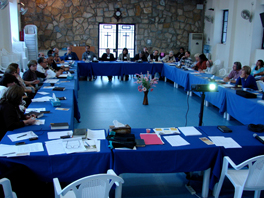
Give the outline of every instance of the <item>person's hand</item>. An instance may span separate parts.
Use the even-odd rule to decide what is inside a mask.
[[[31,83],[34,84],[39,84],[41,82],[39,80],[35,80]]]
[[[35,123],[36,122],[35,118],[30,118],[26,120],[23,120],[24,124],[27,125],[31,125]]]
[[[258,76],[256,75],[258,74],[254,74],[254,77]]]

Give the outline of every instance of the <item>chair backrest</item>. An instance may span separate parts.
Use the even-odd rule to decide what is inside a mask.
[[[260,91],[264,91],[264,90],[262,90],[262,88],[260,84],[262,84],[263,86],[264,82],[262,81],[256,81],[259,92]]]
[[[262,155],[250,159],[245,162],[247,164],[248,164],[249,171],[247,179],[245,183],[245,188],[262,189],[264,188],[264,155]]]
[[[224,77],[226,74],[227,73],[225,69],[223,68],[219,70],[219,74],[217,74],[221,77]]]
[[[12,189],[11,184],[9,179],[5,178],[4,178],[0,180],[0,185],[4,186],[3,187],[5,198],[16,198],[16,194],[12,192]]]
[[[221,61],[219,59],[213,62],[213,64],[219,69],[220,69],[224,66],[221,64]]]
[[[111,188],[115,182],[124,183],[123,179],[119,177],[114,175],[104,174],[98,174],[96,175],[88,176],[80,179],[72,183],[67,186],[61,191],[61,195],[63,196],[68,193],[66,192],[72,191],[74,192],[76,197],[87,198],[92,198],[90,197],[97,198],[106,198],[109,196],[109,192]]]

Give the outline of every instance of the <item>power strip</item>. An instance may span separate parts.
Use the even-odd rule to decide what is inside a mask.
[[[196,191],[189,185],[185,184],[185,186],[187,189],[191,194],[192,195],[196,194]]]

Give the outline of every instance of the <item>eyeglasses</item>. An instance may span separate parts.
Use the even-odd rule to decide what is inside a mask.
[[[66,147],[67,149],[71,149],[76,148],[74,149],[79,148],[80,148],[80,141],[67,141],[66,143]]]

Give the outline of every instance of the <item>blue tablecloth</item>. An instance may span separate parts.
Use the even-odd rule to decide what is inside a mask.
[[[257,103],[258,100],[261,100],[262,94],[259,94],[259,97],[254,99],[249,99],[236,95],[236,91],[231,89],[226,89],[226,109],[227,113],[228,113],[237,120],[244,124],[264,124],[264,105]]]
[[[168,64],[164,64],[163,68],[162,73],[161,75],[167,77],[165,78],[169,79],[183,87],[185,91],[188,91],[189,89],[189,72],[181,69],[176,68],[175,66],[171,66]]]
[[[89,152],[57,155],[49,156],[46,149],[44,142],[48,140],[46,131],[34,131],[39,137],[39,139],[34,141],[24,140],[27,144],[32,143],[41,142],[43,143],[44,151],[42,152],[34,152],[30,154],[30,156],[19,157],[9,158],[0,157],[0,175],[6,170],[18,165],[21,164],[25,165],[33,171],[42,181],[51,182],[53,178],[58,177],[61,182],[72,182],[78,179],[89,175],[102,173],[106,173],[110,167],[111,159],[111,152],[107,145],[107,140],[101,140],[101,148],[100,152]],[[15,132],[8,132],[1,141],[1,144],[7,144],[11,145],[16,144],[6,136]]]
[[[147,145],[144,147],[140,147],[135,150],[119,150],[113,149],[114,159],[114,164],[113,169],[117,174],[126,173],[162,173],[185,172],[198,171],[205,170],[209,168],[214,169],[215,166],[220,166],[215,164],[215,162],[218,162],[222,156],[219,152],[219,148],[214,145],[208,146],[198,138],[203,137],[207,135],[201,131],[202,135],[200,136],[190,136],[186,137],[183,135],[181,135],[184,139],[190,143],[190,145],[177,147],[173,147],[162,137],[162,139],[165,144],[163,145]],[[145,133],[147,129],[132,129],[130,133],[135,134],[136,139],[140,139],[140,133]]]
[[[79,71],[78,75],[81,76],[85,76],[89,77],[94,76],[122,76],[131,74],[142,73],[146,75],[147,71],[154,76],[156,72],[160,73],[162,72],[163,64],[164,63],[149,63],[145,62],[141,63],[129,62],[115,62],[117,61],[109,62],[105,62],[103,61],[86,63],[82,61],[78,61],[78,65]]]
[[[230,137],[234,139],[242,148],[225,149],[224,147],[219,147],[222,157],[217,159],[220,159],[216,164],[213,170],[212,171],[211,187],[213,186],[216,181],[217,183],[219,179],[221,174],[223,157],[225,156],[229,156],[234,162],[234,163],[238,164],[248,159],[259,155],[263,155],[264,153],[264,145],[262,144],[257,140],[253,137],[254,132],[248,130],[246,126],[227,126],[234,132],[230,133],[223,133],[219,130],[218,130],[216,126],[201,126],[203,127],[199,127],[203,132],[209,136],[221,136]]]

